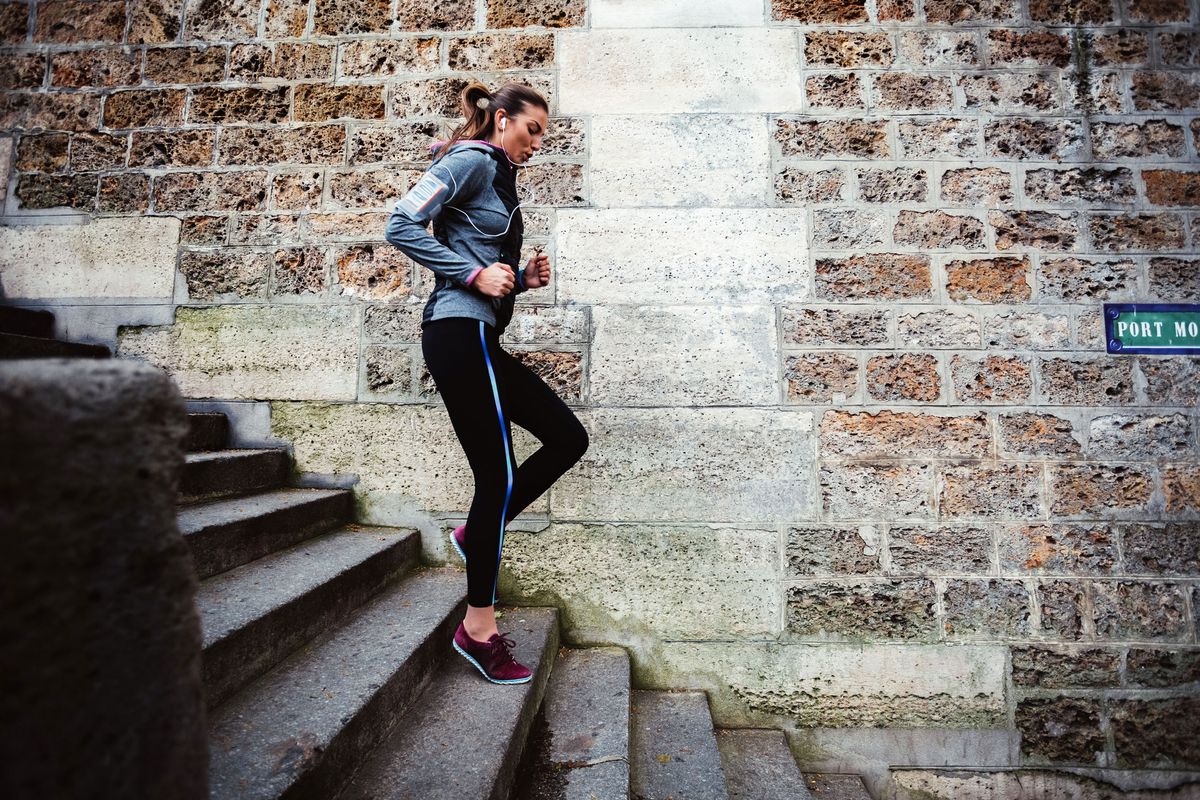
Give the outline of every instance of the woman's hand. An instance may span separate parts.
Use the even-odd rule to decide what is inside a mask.
[[[511,267],[501,262],[495,262],[480,271],[471,285],[483,294],[493,297],[503,297],[512,291],[516,277]]]
[[[539,288],[545,286],[549,283],[551,273],[548,256],[539,251],[527,264],[524,275],[525,284],[527,288]]]

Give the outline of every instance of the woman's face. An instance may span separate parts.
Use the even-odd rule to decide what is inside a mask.
[[[493,134],[492,141],[503,146],[512,162],[517,163],[524,163],[541,148],[541,143],[548,121],[548,115],[545,110],[537,106],[526,104],[523,110],[516,115],[509,117],[498,110],[496,120],[496,129]],[[499,129],[499,119],[507,119],[504,130]]]

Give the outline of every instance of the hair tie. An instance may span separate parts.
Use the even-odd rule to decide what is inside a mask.
[[[492,99],[490,95],[485,95],[476,100],[475,105],[480,109],[486,110]]]

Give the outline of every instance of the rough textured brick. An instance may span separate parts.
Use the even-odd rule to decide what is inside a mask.
[[[345,129],[340,125],[322,125],[291,128],[256,128],[234,127],[226,128],[221,134],[219,160],[220,165],[241,165],[308,164],[312,163],[335,164],[344,161]]]
[[[33,171],[48,173],[58,172],[66,168],[68,161],[68,151],[69,135],[65,133],[45,133],[21,136],[17,147],[16,169],[23,172]]]
[[[18,179],[15,194],[22,208],[33,209],[67,207],[82,211],[92,211],[95,207],[98,188],[98,177],[96,173],[79,173],[64,175],[50,175],[38,173],[20,174]]]
[[[873,159],[890,158],[886,120],[837,120],[815,121],[781,118],[775,120],[774,140],[780,145],[782,156],[813,159],[853,157]]]
[[[1085,626],[1085,616],[1084,606],[1086,599],[1083,581],[1046,579],[1039,581],[1036,587],[1036,602],[1040,605],[1042,618],[1042,630],[1060,639],[1069,640],[1078,639],[1083,634]],[[1090,626],[1090,615],[1086,620]]]
[[[66,43],[83,42],[107,42],[120,41],[123,37],[126,19],[124,2],[120,0],[40,0],[37,5],[36,24],[33,33],[33,41],[38,42]]]
[[[984,127],[984,148],[987,155],[994,158],[1019,160],[1032,159],[1073,160],[1083,156],[1084,130],[1079,120],[1063,119],[1034,119],[1006,118],[988,122]]]
[[[138,90],[117,92],[106,97],[104,101],[104,125],[109,128],[128,128],[177,125],[181,123],[186,92],[181,89],[167,89],[165,90]]]
[[[825,202],[843,199],[846,180],[841,170],[836,169],[811,171],[798,168],[786,167],[774,175],[774,185],[776,200],[781,203],[808,203]]]
[[[333,36],[366,33],[385,33],[390,25],[389,0],[316,0],[313,12],[313,26],[315,34]],[[402,9],[415,4],[411,0],[402,0],[401,5]],[[403,27],[411,27],[404,24],[404,10],[397,16]],[[462,6],[462,0],[454,5]],[[444,4],[436,7],[445,8]]]
[[[1117,767],[1191,767],[1200,761],[1200,698],[1192,697],[1162,699],[1114,699],[1110,701],[1110,726],[1112,730]]]
[[[22,54],[0,54],[0,89],[38,88],[42,86],[46,73],[46,55],[39,53],[26,53]]]
[[[341,294],[368,298],[393,300],[407,297],[411,290],[411,263],[398,249],[386,244],[367,244],[341,248],[335,253],[337,281]]]
[[[496,70],[554,68],[554,38],[552,34],[529,33],[525,34],[481,34],[449,40],[449,67],[453,70]]]
[[[386,213],[331,213],[329,214],[310,214],[304,217],[304,234],[306,240],[351,241],[377,240],[379,231],[383,230],[388,216]]]
[[[257,82],[266,79],[305,80],[322,79],[332,77],[334,48],[326,45],[290,43],[279,43],[271,47],[255,44],[240,44],[233,47],[230,54],[230,81]]]
[[[1143,169],[1142,174],[1146,187],[1147,198],[1151,203],[1162,206],[1191,206],[1200,205],[1200,172],[1187,172],[1176,170],[1149,170]]]
[[[980,325],[973,312],[954,309],[938,309],[899,315],[897,322],[897,346],[910,349],[931,348],[977,348],[981,346]]]
[[[1074,358],[1047,358],[1040,360],[1040,380],[1042,396],[1046,402],[1062,405],[1115,405],[1132,403],[1134,399],[1132,361],[1113,358],[1078,359]]]
[[[989,211],[988,222],[996,231],[996,249],[1005,250],[1015,247],[1026,247],[1049,251],[1060,251],[1074,249],[1080,229],[1075,217],[1069,214],[1061,215],[1049,212],[1031,211]]]
[[[189,130],[185,131],[150,132],[133,132],[128,165],[147,167],[170,166],[203,166],[211,164],[213,160],[214,133],[210,130]]]
[[[866,368],[866,383],[868,393],[873,399],[887,401],[900,401],[935,402],[941,395],[941,381],[936,358],[930,355],[914,354],[876,355],[868,360]]]
[[[377,209],[390,208],[398,198],[402,197],[419,178],[422,173],[415,170],[382,171],[378,170],[357,170],[353,171],[332,171],[329,178],[330,199],[343,208],[373,208]]]
[[[1031,291],[1028,279],[1029,263],[1027,258],[998,257],[994,258],[950,261],[946,266],[947,280],[946,288],[949,298],[955,301],[975,301],[987,303],[1020,302],[1030,299]]]
[[[324,177],[321,171],[303,171],[305,172],[279,174],[273,178],[270,204],[272,209],[289,209],[300,210],[313,209],[320,206]]]
[[[269,254],[238,249],[211,251],[195,251],[182,253],[179,270],[187,280],[189,300],[216,300],[228,297],[265,299],[266,295],[269,265]]]
[[[1016,725],[1021,737],[1021,756],[1036,759],[1094,765],[1106,749],[1106,742],[1100,719],[1100,700],[1091,698],[1025,698],[1018,701],[1016,711]]]
[[[437,71],[439,64],[439,54],[440,42],[439,38],[422,36],[387,40],[353,41],[341,45],[339,74],[350,77],[384,77],[398,74],[408,74]]]
[[[986,32],[985,43],[991,65],[1003,65],[1037,66],[1050,65],[1060,68],[1067,66],[1071,59],[1071,46],[1069,38],[1063,34],[1045,30],[1033,30],[993,29]]]
[[[1015,111],[1046,112],[1059,111],[1061,107],[1056,79],[1041,75],[1015,72],[998,74],[969,75],[958,78],[957,84],[964,92],[966,109],[1008,113]]]
[[[1195,648],[1182,650],[1176,649],[1131,647],[1127,656],[1126,673],[1127,682],[1130,686],[1153,688],[1170,688],[1200,681],[1200,649]]]
[[[1189,638],[1190,624],[1186,617],[1183,592],[1178,584],[1141,581],[1098,580],[1093,582],[1096,630],[1097,636],[1117,640],[1162,638],[1171,639]]]
[[[1031,362],[1030,357],[1016,356],[986,355],[982,357],[955,355],[951,363],[951,372],[955,395],[960,401],[982,403],[1015,403],[1028,401],[1032,391]]]
[[[1124,158],[1134,158],[1141,159],[1157,157],[1178,158],[1183,156],[1186,148],[1184,130],[1181,126],[1162,119],[1152,119],[1139,123],[1106,122],[1098,121],[1093,123],[1091,129],[1091,141],[1094,157],[1099,160],[1110,160]]]
[[[866,299],[878,301],[906,298],[927,299],[932,297],[932,287],[929,260],[927,256],[900,254],[865,254],[852,257],[816,259],[816,292],[818,297],[834,300],[851,300]]]
[[[1154,257],[1149,260],[1148,273],[1149,292],[1152,298],[1167,302],[1200,302],[1200,259],[1192,259],[1161,257]]]
[[[1076,3],[1066,4],[1058,0],[1030,0],[1029,5],[1030,19],[1035,22],[1059,24],[1069,23],[1076,24],[1102,24],[1118,21],[1117,10],[1114,0],[1082,0]]]
[[[987,573],[992,571],[992,543],[990,530],[982,527],[953,525],[932,527],[922,526],[890,526],[888,533],[888,548],[891,559],[890,572],[904,574],[912,573],[936,575],[946,573]]]
[[[813,211],[813,246],[823,249],[860,249],[882,244],[884,240],[886,216],[871,213],[865,209],[817,209]]]
[[[78,131],[93,130],[98,127],[100,116],[100,100],[99,96],[82,93],[63,94],[55,93],[17,94],[0,94],[0,127],[7,129],[41,129]]]
[[[1200,522],[1179,522],[1162,524],[1150,524],[1146,523],[1125,525],[1122,529],[1126,572],[1132,574],[1200,576]]]
[[[239,211],[260,210],[264,209],[266,192],[265,173],[260,171],[221,173],[191,172],[169,173],[155,178],[154,195],[155,209],[159,211]]]
[[[1097,249],[1117,252],[1129,250],[1178,250],[1184,247],[1184,224],[1181,215],[1161,214],[1109,215],[1091,214],[1088,220],[1092,241]]]
[[[820,476],[824,512],[830,519],[875,519],[880,508],[888,508],[890,519],[932,518],[931,498],[932,468],[927,464],[905,463],[850,463],[846,464],[826,464],[821,467]]]
[[[1130,75],[1131,84],[1130,88],[1134,109],[1138,111],[1183,110],[1200,108],[1200,82],[1193,73],[1162,71],[1135,71]]]
[[[892,236],[897,244],[906,244],[921,248],[951,248],[971,250],[984,249],[983,223],[973,217],[948,213],[941,211],[915,211],[903,209],[898,213]]]
[[[1010,205],[1014,202],[1013,177],[1005,170],[994,167],[986,168],[966,168],[946,170],[942,175],[940,187],[940,199],[949,203],[993,206]]]
[[[910,21],[915,19],[916,14],[913,0],[877,0],[876,5],[879,21]]]
[[[374,395],[393,396],[410,394],[413,387],[413,365],[415,360],[411,348],[390,346],[370,345],[364,351],[367,390]]]
[[[889,341],[888,326],[890,312],[878,309],[842,308],[804,308],[784,307],[781,311],[784,344],[814,347],[831,347],[843,346],[856,347],[885,344]]]
[[[534,372],[558,395],[566,401],[579,401],[582,394],[582,354],[577,352],[537,351],[517,349],[512,351],[515,358]]]
[[[124,167],[129,140],[129,136],[115,136],[104,134],[88,134],[83,133],[72,136],[70,167],[72,171],[91,171]]]
[[[519,28],[537,26],[552,28],[559,28],[583,25],[585,20],[586,0],[535,0],[531,3],[524,0],[489,0],[487,7],[487,28]]]
[[[1169,32],[1159,33],[1157,38],[1161,61],[1164,66],[1200,66],[1200,33],[1193,32]],[[1145,56],[1136,60],[1144,63]]]
[[[1066,516],[1107,516],[1124,512],[1145,511],[1153,491],[1153,476],[1150,468],[1139,465],[1111,464],[1082,464],[1078,465],[1050,465],[1048,481],[1052,501],[1051,508],[1052,514]]]
[[[1177,357],[1144,357],[1138,359],[1139,368],[1146,382],[1146,398],[1153,405],[1200,406],[1200,362],[1195,357],[1179,356]]]
[[[296,121],[320,121],[339,118],[382,119],[385,112],[383,86],[357,85],[350,86],[315,84],[302,84],[296,87],[294,112]]]
[[[880,548],[877,531],[871,527],[806,526],[788,528],[785,543],[785,554],[788,576],[795,577],[845,575],[876,575],[880,573]]]
[[[229,123],[236,122],[263,123],[276,123],[286,121],[289,111],[289,87],[281,86],[270,89],[244,88],[229,89],[214,87],[205,87],[193,91],[189,112],[189,122]]]
[[[52,86],[73,88],[90,87],[108,87],[136,85],[139,81],[138,76],[140,56],[135,50],[120,48],[106,48],[75,52],[55,53],[50,56],[50,76]],[[39,71],[35,85],[41,86],[41,75]]]
[[[396,20],[402,30],[471,30],[474,26],[474,3],[470,0],[453,0],[433,5],[415,0],[399,0]]]
[[[1028,589],[1019,581],[990,578],[973,580],[951,579],[947,581],[943,596],[945,612],[944,630],[950,639],[978,637],[989,639],[1026,638],[1030,635],[1032,614]]]
[[[100,180],[99,189],[98,207],[101,212],[130,213],[146,211],[149,205],[150,181],[148,175],[133,173],[103,176]]]
[[[1015,686],[1046,689],[1065,688],[1105,688],[1117,686],[1119,682],[1120,651],[1114,648],[1082,647],[1062,645],[1056,646],[1012,646],[1012,678]]]
[[[812,353],[801,355],[787,355],[784,362],[784,379],[786,383],[788,401],[802,403],[822,403],[834,401],[854,401],[858,391],[858,361],[854,356],[835,353]]]
[[[1051,350],[1069,349],[1071,345],[1071,326],[1069,313],[1021,311],[989,312],[983,318],[984,341],[985,347],[1006,349]],[[962,347],[971,347],[968,343]]]
[[[271,296],[302,295],[319,295],[324,293],[329,284],[329,270],[327,258],[323,249],[314,247],[277,249],[274,254],[271,270]]]
[[[999,531],[997,537],[1000,571],[1005,574],[1037,573],[1082,575],[1087,574],[1112,574],[1117,567],[1118,552],[1116,534],[1105,524],[1074,525],[1060,524],[1040,525],[1006,526]]]
[[[578,206],[586,204],[583,169],[582,165],[561,163],[546,163],[533,173],[522,173],[518,179],[522,193],[529,192],[536,198],[539,205],[560,207],[569,206]]]
[[[1014,21],[1018,11],[1016,0],[925,0],[925,17],[928,22],[950,24],[968,22],[1003,22]]]
[[[881,32],[826,31],[812,30],[804,33],[804,55],[806,67],[824,65],[845,68],[875,66],[890,66],[894,59],[893,48],[888,34]]]
[[[294,243],[299,240],[299,218],[295,215],[277,214],[275,215],[243,215],[234,219],[229,235],[229,245],[273,245]]]
[[[1069,420],[1049,413],[1022,412],[999,415],[998,422],[999,443],[1002,454],[1047,457],[1073,457],[1081,454],[1083,448],[1074,433],[1073,423]]]
[[[1137,293],[1138,265],[1131,260],[1091,260],[1068,257],[1068,258],[1042,258],[1038,271],[1038,284],[1042,296],[1066,301],[1132,299]]]
[[[771,0],[771,19],[778,21],[791,21],[806,24],[838,24],[868,22],[868,16],[865,6],[865,0],[818,0],[805,2],[804,0]]]
[[[934,590],[932,581],[924,578],[913,578],[879,582],[848,583],[827,581],[802,583],[789,587],[787,593],[787,633],[816,636],[832,634],[851,639],[932,639],[934,635]]]
[[[396,163],[428,160],[429,154],[429,142],[439,135],[438,124],[431,122],[403,124],[386,128],[356,128],[351,138],[349,164],[354,165],[369,164],[383,162]]]
[[[128,40],[130,44],[155,44],[175,41],[179,36],[183,0],[128,0],[128,9],[130,21]]]
[[[941,469],[938,480],[939,511],[943,516],[961,518],[1004,518],[1019,519],[1040,516],[1043,510],[1040,466],[1020,464],[987,464],[979,465],[945,466]]]
[[[916,67],[981,67],[980,54],[975,35],[969,31],[949,31],[934,29],[904,30],[898,32],[898,59],[901,63]]]
[[[228,217],[215,215],[184,216],[181,221],[180,244],[197,245],[197,246],[226,244],[227,239]]]
[[[265,31],[267,38],[274,38],[299,37],[304,33],[307,22],[309,3],[305,0],[267,0],[266,6]]]
[[[906,457],[986,457],[991,455],[991,434],[986,416],[981,413],[957,417],[918,413],[896,412],[884,410],[873,414],[868,412],[828,411],[822,416],[819,441],[822,455],[886,457],[902,454]]]
[[[967,158],[978,155],[979,120],[946,118],[939,115],[932,118],[901,119],[897,121],[898,136],[904,156],[911,159],[948,158]]]
[[[1137,193],[1131,170],[1127,168],[1106,169],[1102,168],[1080,169],[1039,169],[1027,171],[1023,189],[1028,198],[1040,202],[1059,204],[1069,203],[1080,204],[1130,203],[1136,201]]]
[[[900,111],[949,111],[953,102],[952,86],[949,77],[898,72],[894,73],[882,72],[876,74],[871,99],[872,107],[891,112]]]
[[[1189,417],[1181,413],[1171,414],[1119,414],[1096,417],[1090,422],[1088,448],[1090,456],[1144,460],[1184,455],[1192,448],[1193,426]]]
[[[154,48],[147,49],[144,76],[147,81],[162,84],[181,84],[220,82],[224,77],[227,52],[224,46],[211,46],[207,47],[188,47]]]
[[[213,41],[235,41],[255,38],[260,5],[257,0],[185,0],[186,38]]]
[[[808,107],[834,109],[865,109],[863,86],[858,76],[854,74],[822,74],[808,76],[805,80],[805,92]]]
[[[1163,489],[1166,511],[1170,513],[1194,513],[1200,510],[1200,465],[1189,463],[1185,464],[1167,465],[1162,468]]]
[[[12,2],[0,6],[0,42],[7,44],[20,44],[25,42],[29,34],[29,6],[23,2]]]

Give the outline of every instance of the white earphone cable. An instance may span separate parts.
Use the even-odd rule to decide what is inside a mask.
[[[447,204],[443,208],[450,208],[459,211],[466,218],[468,222],[476,231],[485,236],[493,238],[498,238],[507,234],[516,211],[528,202],[532,202],[533,198],[530,201],[520,202],[509,215],[505,229],[500,234],[493,234],[482,231],[478,228],[463,209]],[[503,147],[504,130],[506,126],[502,124],[500,127],[501,133],[501,148],[510,164],[521,169],[527,169],[527,168],[512,161]],[[447,168],[447,172],[454,186],[451,197],[457,193],[457,184],[452,171]],[[530,193],[533,194],[531,186],[529,188]]]

